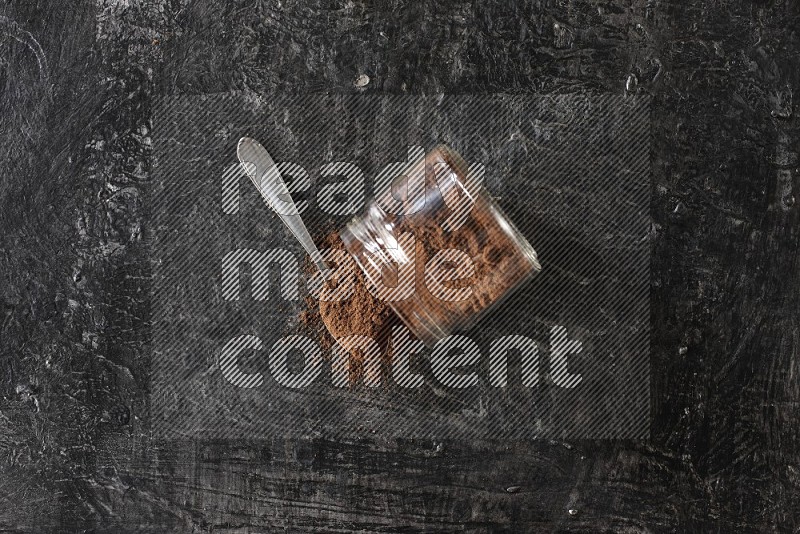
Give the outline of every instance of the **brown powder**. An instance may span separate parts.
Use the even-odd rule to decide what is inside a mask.
[[[478,317],[500,300],[513,288],[539,268],[536,262],[524,254],[511,228],[497,219],[503,217],[485,192],[471,191],[471,208],[462,225],[452,231],[445,231],[443,222],[451,213],[448,208],[441,208],[397,220],[397,234],[409,232],[414,235],[415,286],[413,296],[393,303],[395,310],[369,292],[365,273],[354,264],[355,291],[349,298],[337,301],[307,299],[308,309],[301,316],[301,323],[322,332],[322,347],[328,350],[335,341],[352,335],[365,336],[378,342],[383,359],[387,359],[391,327],[401,324],[400,317],[415,332],[424,332],[433,324],[447,333]],[[453,249],[463,252],[471,259],[473,275],[441,283],[452,289],[469,287],[472,291],[467,299],[453,302],[439,299],[431,293],[426,283],[426,266],[439,250]],[[460,182],[465,183],[466,164],[459,157],[443,146],[428,154],[420,171],[432,177],[434,165],[444,163],[455,172]],[[330,232],[320,244],[320,248],[346,248],[337,232]],[[365,252],[362,244],[355,240],[349,243],[350,253],[364,262]],[[335,290],[339,281],[331,278],[325,290]],[[393,273],[383,272],[384,281],[392,280]],[[306,273],[312,273],[314,268],[309,262],[306,267]],[[357,356],[358,350],[345,347]]]
[[[353,263],[355,281],[353,294],[348,299],[329,301],[319,301],[319,309],[322,320],[335,339],[339,339],[346,336],[355,335],[366,336],[380,342],[385,335],[386,324],[393,313],[390,307],[373,296],[368,289],[364,273]],[[337,232],[333,232],[327,236],[323,244],[323,248],[344,248]],[[330,289],[336,289],[337,280],[332,280],[328,282]]]
[[[460,320],[482,312],[504,297],[508,291],[528,276],[534,267],[527,258],[520,254],[519,248],[511,236],[501,227],[493,216],[489,204],[478,196],[470,215],[462,226],[453,232],[447,232],[435,223],[415,226],[414,231],[416,246],[416,290],[418,297],[437,323],[457,325]],[[450,288],[471,287],[471,297],[453,302],[439,299],[431,293],[425,282],[425,267],[440,250],[455,249],[468,255],[473,265],[473,275],[443,283]],[[409,306],[418,306],[412,300],[397,303],[398,313],[411,315],[413,311]]]
[[[341,300],[317,300],[307,295],[305,300],[307,308],[300,315],[300,323],[320,336],[321,346],[326,352],[337,342],[349,336],[365,336],[376,341],[380,349],[381,359],[384,365],[388,364],[388,346],[392,327],[401,323],[388,305],[377,299],[369,292],[365,275],[353,261],[354,290],[349,298]],[[355,364],[349,368],[351,384],[355,384],[362,376],[364,355],[359,348],[344,345],[349,352]],[[321,249],[345,249],[337,231],[328,234],[318,245]],[[323,292],[336,290],[340,281],[333,277],[327,281]],[[314,274],[316,267],[308,260],[304,267],[306,275]]]

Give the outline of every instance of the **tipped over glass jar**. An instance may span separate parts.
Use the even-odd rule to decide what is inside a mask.
[[[470,166],[454,151],[441,144],[426,155],[422,150],[410,151],[409,163],[403,171],[393,176],[385,173],[377,178],[375,198],[369,201],[361,214],[353,218],[339,233],[345,247],[364,273],[371,294],[388,305],[417,338],[430,347],[456,330],[468,328],[541,269],[536,252],[481,185],[482,177],[479,165]]]

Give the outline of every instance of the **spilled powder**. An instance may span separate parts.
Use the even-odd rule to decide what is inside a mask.
[[[392,327],[401,323],[389,306],[373,296],[369,291],[364,273],[353,262],[354,291],[348,299],[327,301],[314,299],[311,295],[305,297],[306,308],[300,315],[300,322],[303,327],[319,336],[321,346],[326,353],[338,340],[353,335],[365,336],[376,341],[380,349],[380,358],[385,364],[388,357],[389,343]],[[355,365],[349,368],[351,384],[357,382],[364,371],[360,367],[365,355],[359,350],[349,349]],[[328,234],[322,242],[317,243],[320,249],[345,249],[338,234],[334,231]],[[305,274],[310,277],[317,268],[308,260],[304,267]],[[326,282],[328,290],[335,290],[339,282],[335,277]]]
[[[355,281],[353,294],[345,300],[319,301],[319,309],[322,320],[330,333],[337,339],[351,335],[362,335],[374,339],[383,345],[387,334],[386,329],[389,320],[394,314],[388,305],[374,297],[368,289],[364,273],[353,263],[353,269]],[[337,232],[332,232],[324,239],[323,248],[344,248]],[[332,288],[336,287],[336,279],[330,282]]]

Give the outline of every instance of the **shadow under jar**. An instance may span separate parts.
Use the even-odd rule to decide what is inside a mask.
[[[457,153],[441,144],[423,157],[411,162],[401,174],[388,182],[365,207],[364,211],[349,222],[340,232],[342,241],[363,272],[373,294],[388,304],[415,336],[431,347],[458,329],[468,328],[522,284],[541,270],[535,251],[480,184],[479,177]]]

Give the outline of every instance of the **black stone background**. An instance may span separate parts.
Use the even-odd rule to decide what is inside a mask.
[[[11,532],[210,532],[333,531],[792,532],[800,527],[799,388],[800,312],[797,120],[793,96],[798,86],[798,3],[789,1],[514,1],[485,3],[412,2],[213,2],[209,0],[5,0],[0,11],[0,134],[0,302],[1,306],[0,527]],[[244,442],[154,443],[147,434],[148,267],[146,237],[150,110],[157,95],[242,90],[252,94],[321,92],[457,93],[605,91],[653,96],[652,433],[650,441],[504,442],[349,441],[278,439]]]

